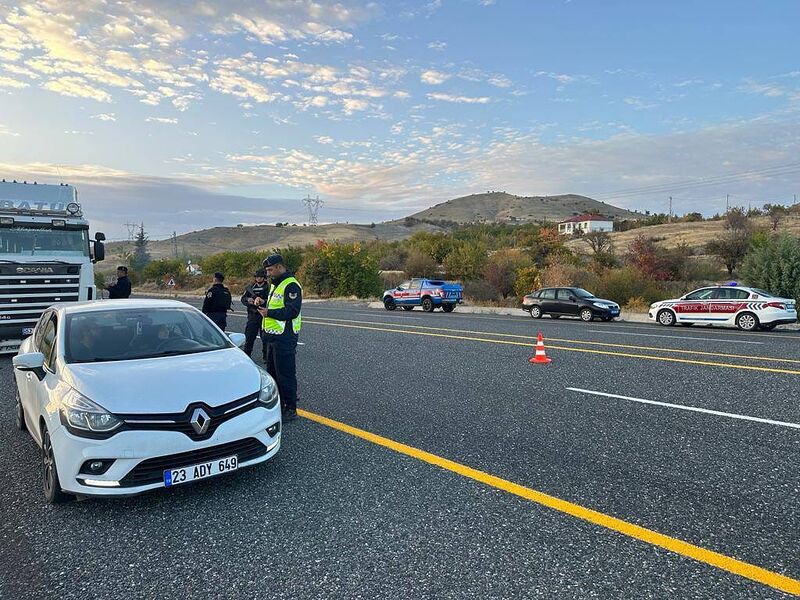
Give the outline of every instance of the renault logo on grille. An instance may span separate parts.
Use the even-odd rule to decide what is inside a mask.
[[[194,430],[198,435],[202,435],[206,433],[210,424],[210,417],[203,408],[197,408],[193,411],[190,423]]]

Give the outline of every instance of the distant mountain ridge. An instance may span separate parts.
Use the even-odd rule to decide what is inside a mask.
[[[613,219],[641,219],[644,215],[576,194],[569,194],[549,196],[519,196],[502,192],[488,192],[452,199],[411,215],[411,218],[429,222],[451,222],[461,224],[480,222],[494,223],[503,222],[529,223],[534,222],[558,222],[578,214],[593,213],[609,216]]]
[[[510,223],[557,222],[577,214],[598,213],[617,219],[639,219],[645,215],[623,209],[583,196],[571,194],[552,196],[518,196],[501,192],[490,192],[456,198],[398,220],[373,224],[352,224],[334,223],[314,227],[298,225],[281,226],[267,225],[211,228],[179,235],[175,240],[151,240],[149,250],[153,258],[168,258],[174,256],[176,247],[180,255],[196,258],[225,251],[253,250],[267,252],[276,247],[304,246],[320,240],[347,242],[377,240],[391,241],[406,239],[418,231],[443,232],[455,225],[474,223]],[[109,242],[108,247],[109,258],[117,261],[124,260],[123,253],[131,250],[131,244],[122,242]]]

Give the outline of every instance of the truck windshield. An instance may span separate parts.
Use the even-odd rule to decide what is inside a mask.
[[[20,224],[9,228],[0,228],[0,254],[32,255],[89,256],[89,239],[87,230],[76,230],[57,228],[43,228]]]

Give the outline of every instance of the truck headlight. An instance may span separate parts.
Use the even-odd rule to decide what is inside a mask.
[[[122,424],[121,420],[97,404],[73,389],[62,398],[61,411],[62,421],[68,428],[91,433],[109,433],[117,428]]]
[[[280,399],[278,390],[274,380],[266,371],[259,369],[261,376],[261,385],[259,393],[258,401],[267,408],[270,409],[274,408]]]

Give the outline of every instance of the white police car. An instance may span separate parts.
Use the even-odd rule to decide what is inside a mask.
[[[665,326],[678,324],[689,326],[699,323],[712,325],[735,326],[744,331],[752,331],[757,329],[772,330],[778,325],[797,322],[797,316],[795,300],[777,297],[760,289],[728,284],[697,289],[680,298],[654,302],[649,309],[649,319]]]

